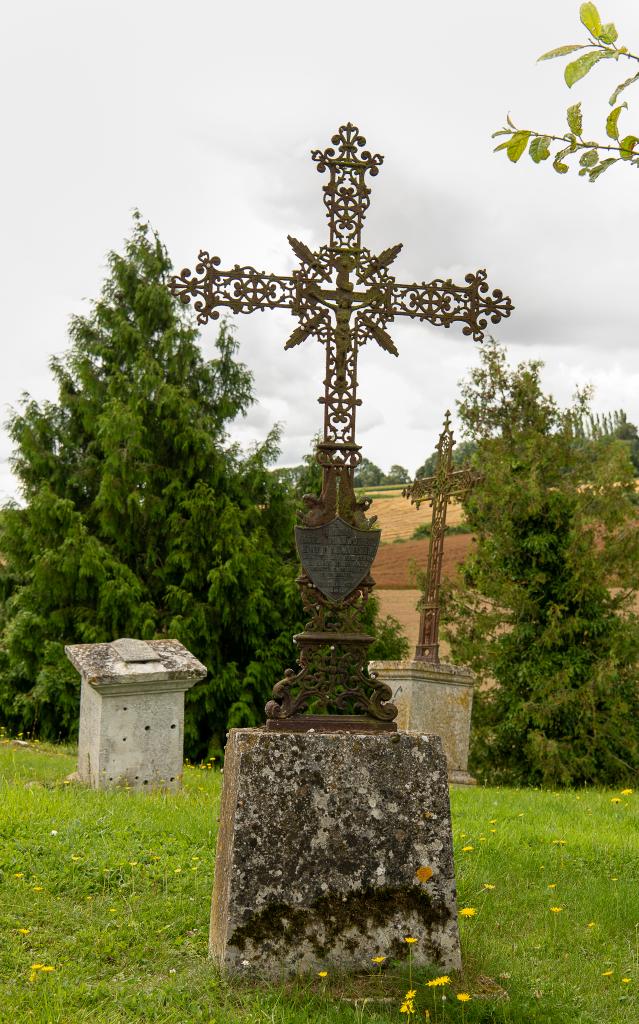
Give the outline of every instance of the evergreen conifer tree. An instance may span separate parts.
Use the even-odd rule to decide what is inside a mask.
[[[193,756],[222,746],[226,726],[261,722],[264,702],[283,668],[294,661],[291,635],[302,614],[293,582],[298,567],[293,545],[294,503],[289,489],[267,468],[277,454],[277,430],[246,456],[227,441],[227,427],[252,401],[252,375],[236,358],[237,347],[230,328],[222,323],[213,359],[203,359],[196,331],[166,285],[172,265],[157,235],[136,215],[132,234],[122,254],[110,253],[108,277],[89,314],[71,319],[69,352],[50,363],[58,386],[57,402],[38,403],[27,396],[9,423],[15,449],[13,463],[25,504],[6,507],[0,515],[0,722],[50,739],[72,735],[78,719],[79,678],[64,656],[64,644],[110,641],[118,636],[178,638],[209,667],[210,678],[188,694],[186,747]]]

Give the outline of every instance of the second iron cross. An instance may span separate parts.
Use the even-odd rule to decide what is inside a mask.
[[[512,313],[512,302],[497,289],[490,293],[484,269],[466,275],[463,286],[444,279],[409,284],[399,284],[388,270],[403,247],[399,243],[375,255],[361,243],[362,227],[371,196],[365,175],[377,176],[384,157],[371,153],[357,127],[349,123],[341,127],[328,148],[311,152],[320,173],[329,175],[323,190],[329,229],[329,243],[312,252],[302,241],[288,237],[300,265],[290,276],[278,276],[239,265],[220,271],[220,259],[202,249],[194,273],[187,269],[171,280],[171,291],[186,304],[193,300],[200,325],[219,317],[219,306],[241,314],[269,308],[288,309],[300,321],[284,347],[291,348],[314,336],[326,349],[323,436],[315,454],[324,474],[321,495],[304,495],[306,510],[295,536],[303,570],[298,580],[305,610],[310,617],[304,632],[297,636],[300,670],[287,669],[266,708],[268,726],[278,728],[394,729],[395,712],[389,687],[366,674],[367,650],[373,639],[361,630],[361,615],[374,583],[370,574],[380,537],[374,518],[366,515],[370,502],[356,498],[353,481],[361,456],[355,437],[358,349],[371,339],[393,355],[399,354],[386,328],[399,315],[446,327],[459,322],[465,334],[481,342],[489,319],[494,325]]]

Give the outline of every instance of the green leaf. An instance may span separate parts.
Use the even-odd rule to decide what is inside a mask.
[[[536,164],[550,157],[549,147],[552,139],[548,136],[538,136],[531,141],[529,149],[529,155]]]
[[[603,59],[613,56],[613,51],[603,50],[591,50],[566,66],[564,73],[566,84],[570,87],[587,74],[597,62]]]
[[[627,103],[624,103],[613,109],[606,119],[606,132],[608,137],[615,140],[619,138],[618,120],[622,109],[627,108]]]
[[[582,23],[586,28],[595,38],[599,38],[602,30],[602,23],[597,9],[593,2],[581,3],[580,12],[580,19]]]
[[[585,49],[588,44],[571,44],[559,47],[545,53],[538,58],[538,62],[545,60],[552,59],[556,57],[563,56],[580,49]]]
[[[619,85],[617,87],[609,99],[609,105],[614,106],[621,92],[638,80],[639,80],[639,72]]]
[[[605,23],[602,27],[599,37],[600,41],[606,44],[614,44],[618,37],[618,33],[614,24],[612,23]]]
[[[625,160],[631,159],[634,154],[634,148],[639,142],[639,138],[633,135],[629,135],[620,140],[621,158]]]
[[[496,152],[507,149],[509,145],[510,141],[511,140],[508,140],[496,146],[493,151]]]
[[[567,110],[567,121],[571,132],[578,136],[581,136],[583,125],[581,110],[581,104],[579,101],[577,104],[570,106]]]
[[[514,164],[518,161],[526,148],[530,137],[530,131],[518,131],[513,134],[506,147],[508,157]]]
[[[562,174],[567,173],[569,169],[568,165],[562,162],[562,158],[569,152],[569,149],[565,149],[557,153],[553,162],[553,167],[557,172]]]
[[[579,161],[582,167],[588,168],[595,166],[599,161],[598,151],[595,149],[591,149],[582,154]]]
[[[608,158],[600,163],[589,172],[590,181],[593,182],[610,167],[617,162],[618,158]]]

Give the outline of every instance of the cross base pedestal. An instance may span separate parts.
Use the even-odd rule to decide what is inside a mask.
[[[393,690],[392,700],[398,711],[396,722],[400,730],[423,732],[440,736],[448,764],[449,782],[459,784],[473,785],[477,782],[468,772],[469,745],[474,685],[474,676],[470,670],[460,666],[416,659],[403,661],[376,661],[369,664],[369,671]]]
[[[411,947],[414,964],[437,964],[448,970],[461,966],[446,763],[439,738],[414,734],[308,733],[273,732],[260,728],[231,730],[227,743],[211,922],[210,954],[229,973],[274,979],[323,970],[370,970],[371,958],[378,955],[400,960],[408,957],[407,935],[417,940]]]

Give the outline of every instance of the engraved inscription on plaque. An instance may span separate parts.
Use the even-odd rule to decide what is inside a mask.
[[[111,646],[121,660],[127,663],[134,663],[157,662],[161,661],[160,657],[149,644],[139,639],[123,638],[111,643]]]
[[[295,527],[296,545],[303,567],[318,590],[332,601],[337,602],[348,596],[368,574],[378,549],[381,534],[379,530],[368,531],[356,529],[338,517],[329,524],[317,527]]]

